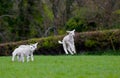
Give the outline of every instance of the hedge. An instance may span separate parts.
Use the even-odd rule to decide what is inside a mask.
[[[89,52],[89,54],[102,54],[102,52],[109,50],[112,50],[114,52],[118,52],[120,45],[120,31],[119,29],[116,29],[112,30],[106,30],[100,31],[86,32],[76,34],[75,42],[76,44],[76,48],[78,53]],[[101,53],[97,53],[100,52],[101,52]],[[119,52],[118,54],[120,54]]]
[[[105,51],[106,50],[111,50],[115,51],[119,50],[120,44],[120,30],[118,29],[113,29],[115,30],[110,30],[96,31],[92,31],[86,32],[76,33],[75,39],[75,43],[77,54],[87,54],[85,53],[92,54],[98,54],[99,51],[99,54]],[[39,38],[27,40],[17,42],[13,42],[0,44],[0,56],[1,56],[5,55],[3,56],[11,55],[14,49],[20,45],[27,44],[36,43],[34,42],[39,42],[37,50],[34,53],[34,54],[39,55],[58,55],[65,54],[65,53],[61,44],[58,44],[58,40],[62,40],[64,36],[64,35],[61,36],[55,36],[43,38]]]

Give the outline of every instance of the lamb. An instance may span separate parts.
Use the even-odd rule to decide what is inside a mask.
[[[74,42],[74,38],[75,34],[74,31],[75,33],[75,29],[71,31],[67,31],[68,35],[65,36],[62,41],[59,41],[57,42],[63,45],[63,48],[66,54],[68,54],[69,51],[73,56],[73,54],[77,54],[76,53]]]
[[[31,57],[31,61],[34,61],[33,54],[34,50],[37,48],[37,44],[39,43],[34,43],[36,44],[26,45],[21,45],[13,51],[12,56],[12,61],[14,61],[16,55],[18,59],[18,61],[20,61],[24,62],[24,56],[26,56],[27,60],[28,63],[29,61],[30,56]]]

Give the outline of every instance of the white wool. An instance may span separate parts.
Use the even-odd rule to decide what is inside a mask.
[[[68,54],[69,51],[71,54],[75,54],[76,52],[74,42],[74,35],[75,37],[74,31],[76,30],[71,30],[73,31],[67,31],[68,33],[69,34],[65,36],[62,41],[58,41],[58,43],[63,44],[63,48],[66,54]]]
[[[36,44],[28,45],[21,45],[13,51],[12,56],[12,61],[14,61],[16,55],[18,57],[18,61],[20,61],[24,62],[24,56],[26,56],[27,60],[28,63],[29,61],[30,56],[31,57],[31,61],[34,61],[33,54],[34,50],[37,48],[37,44],[39,43],[34,43]]]

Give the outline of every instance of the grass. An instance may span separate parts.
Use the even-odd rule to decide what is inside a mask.
[[[25,62],[23,63],[15,61],[16,62],[11,62],[11,56],[5,57],[6,56],[0,57],[0,78],[119,78],[120,76],[120,56],[94,56],[86,55],[88,56],[82,55],[83,56],[78,55],[80,56],[34,56],[35,60],[36,61],[30,62]]]

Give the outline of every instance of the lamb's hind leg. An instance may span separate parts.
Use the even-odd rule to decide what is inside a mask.
[[[73,53],[70,46],[68,46],[68,50],[73,56]]]
[[[63,43],[63,48],[66,54],[68,54],[67,47],[65,43]]]
[[[74,45],[71,43],[69,43],[69,46],[71,50],[71,54],[75,54],[76,53]]]
[[[74,42],[70,45],[72,46],[72,50],[74,53],[75,54],[76,54],[76,50],[75,47]]]

